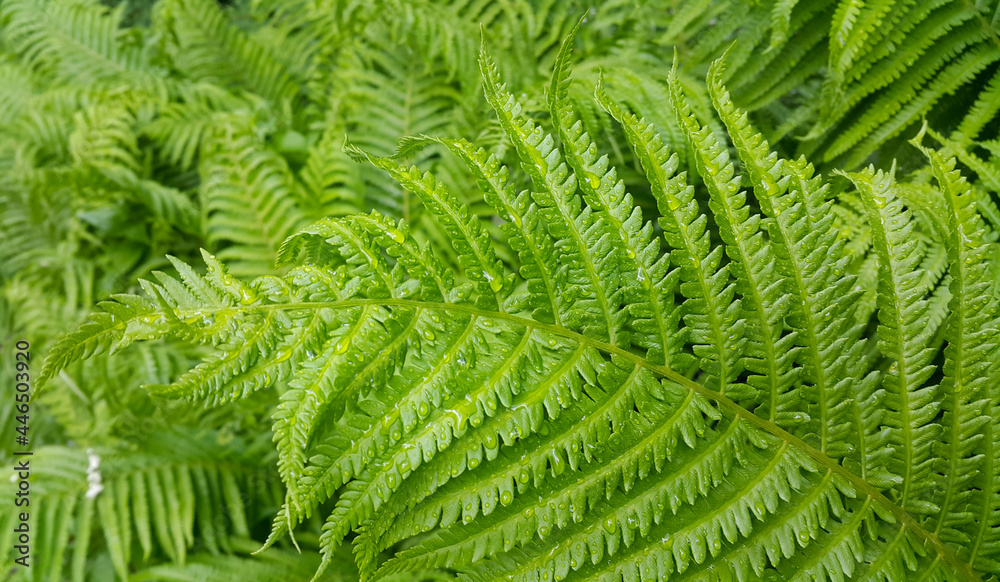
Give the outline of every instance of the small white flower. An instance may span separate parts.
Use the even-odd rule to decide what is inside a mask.
[[[93,472],[97,471],[99,467],[100,463],[100,457],[94,453],[92,448],[87,448],[88,460],[88,470],[87,468],[88,475]]]
[[[93,499],[103,491],[102,479],[99,471],[100,461],[100,457],[94,453],[93,449],[87,449],[88,460],[87,479],[89,485],[86,494],[86,499]]]

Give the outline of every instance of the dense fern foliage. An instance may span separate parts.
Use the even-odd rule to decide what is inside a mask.
[[[99,3],[93,0],[0,0],[0,345],[31,340],[36,392],[31,415],[33,564],[27,570],[12,563],[13,504],[0,506],[0,570],[13,580],[208,580],[1000,580],[1000,81],[1000,6],[996,2],[649,0],[639,2],[255,0],[224,7],[209,0]],[[0,432],[14,435],[13,398],[0,401]],[[12,351],[0,348],[3,381],[13,385]],[[12,465],[13,438],[0,443],[1,462]],[[11,499],[16,480],[1,479],[2,498]]]

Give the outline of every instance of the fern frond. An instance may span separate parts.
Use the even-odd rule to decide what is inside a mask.
[[[922,241],[913,239],[914,228],[910,214],[896,195],[892,174],[875,173],[870,169],[862,173],[849,175],[861,194],[869,219],[879,266],[878,283],[879,326],[878,335],[880,353],[894,361],[881,382],[886,392],[884,404],[890,411],[882,421],[892,431],[889,439],[894,451],[894,459],[888,470],[900,479],[899,504],[909,511],[919,514],[933,508],[925,494],[933,483],[930,475],[933,468],[931,451],[941,427],[933,421],[939,410],[936,385],[927,383],[935,369],[931,364],[937,350],[932,347],[933,327],[927,328],[925,319],[930,303],[923,297],[928,290],[921,268],[926,251]]]
[[[504,272],[502,263],[497,257],[490,240],[478,218],[474,216],[429,173],[424,173],[415,167],[408,169],[389,158],[375,158],[348,144],[346,151],[368,161],[373,165],[386,171],[407,190],[417,195],[426,209],[432,213],[447,232],[458,256],[460,265],[465,271],[466,276],[476,282],[480,297],[488,297],[492,292],[497,297],[489,302],[489,307],[495,308],[503,303],[510,291],[512,277]]]
[[[875,148],[913,124],[942,98],[963,87],[972,86],[978,73],[996,62],[1000,54],[994,41],[995,35],[974,8],[960,2],[923,2],[909,3],[879,2],[865,8],[860,20],[864,23],[847,42],[859,46],[862,39],[854,40],[858,31],[873,32],[873,37],[864,48],[843,51],[844,56],[853,53],[854,57],[837,66],[847,82],[828,92],[826,114],[812,135],[823,129],[834,129],[835,138],[822,145],[827,161],[837,158],[851,150],[845,165],[859,165]],[[891,26],[876,27],[884,16],[892,21]],[[872,100],[863,110],[858,106],[863,98]],[[841,50],[831,51],[831,58],[839,56]],[[840,42],[831,38],[831,48]],[[815,145],[802,150],[808,154]]]
[[[158,118],[142,127],[143,134],[159,142],[161,153],[165,160],[183,170],[187,170],[195,166],[200,149],[209,142],[216,127],[229,121],[230,114],[252,110],[253,103],[234,95],[215,85],[204,83],[192,85],[182,96],[183,103],[168,103],[158,110]]]
[[[1000,345],[1000,327],[997,320],[997,298],[989,290],[988,266],[984,259],[988,248],[985,225],[976,211],[976,201],[965,179],[954,169],[955,161],[922,146],[915,140],[915,145],[929,158],[934,176],[943,192],[948,224],[947,248],[951,275],[951,315],[945,333],[947,341],[941,386],[944,412],[942,440],[938,442],[941,468],[946,476],[944,494],[938,493],[934,500],[941,509],[935,521],[935,530],[942,539],[969,544],[969,561],[975,563],[983,546],[990,548],[996,543],[989,524],[993,523],[993,504],[997,490],[998,470],[993,461],[997,420],[981,411],[992,410],[998,400],[995,391],[1000,373],[995,355]],[[974,476],[978,478],[978,496],[966,489]],[[976,517],[970,521],[967,513],[956,511],[959,506],[971,508]],[[974,445],[983,446],[982,453],[972,450]]]
[[[194,80],[211,81],[226,87],[246,89],[276,104],[293,101],[300,89],[285,71],[280,62],[272,53],[271,47],[260,43],[230,23],[227,16],[217,4],[203,0],[165,0],[157,6],[157,16],[175,44],[172,51],[175,65]]]
[[[464,140],[441,140],[439,140],[464,163],[484,193],[486,200],[506,223],[500,227],[507,233],[509,244],[518,254],[521,264],[519,275],[526,281],[526,297],[515,293],[510,298],[513,302],[531,310],[537,320],[559,324],[568,316],[566,301],[557,291],[556,280],[557,267],[551,259],[555,252],[552,239],[545,230],[537,205],[530,203],[528,191],[517,193],[508,179],[509,175],[508,169],[500,164],[496,157]]]
[[[29,67],[42,74],[66,83],[107,87],[124,81],[152,93],[162,93],[168,87],[164,71],[150,63],[149,54],[134,42],[129,42],[126,31],[120,26],[124,7],[113,10],[88,0],[61,2],[45,0],[15,0],[4,4],[0,15],[11,50],[20,56]]]
[[[965,146],[950,139],[945,138],[928,127],[927,133],[946,148],[948,152],[978,175],[980,182],[972,188],[976,197],[977,209],[984,219],[990,223],[994,232],[1000,232],[1000,211],[997,207],[997,202],[989,193],[1000,194],[1000,170],[992,157],[989,161],[981,158]]]
[[[739,374],[739,346],[734,343],[740,336],[724,331],[734,325],[739,306],[730,306],[733,290],[728,283],[728,266],[721,266],[722,248],[712,249],[706,229],[707,217],[699,211],[693,187],[686,183],[684,174],[673,176],[679,165],[676,154],[670,155],[651,126],[645,124],[633,115],[627,115],[605,99],[604,104],[622,125],[651,185],[662,216],[660,220],[668,244],[674,249],[670,254],[670,261],[680,269],[680,277],[688,283],[680,285],[680,291],[686,298],[683,315],[690,338],[698,347],[694,349],[706,373],[710,374],[709,383],[724,391]],[[674,80],[673,91],[679,91]]]
[[[595,260],[591,249],[608,244],[604,236],[608,229],[589,212],[585,210],[582,199],[576,191],[579,178],[571,174],[565,165],[552,137],[546,134],[531,120],[521,115],[521,107],[499,82],[499,74],[492,60],[483,50],[480,61],[487,100],[498,116],[501,125],[510,140],[533,187],[532,196],[553,238],[569,238],[563,247],[554,246],[558,263],[567,270],[575,292],[579,296],[573,314],[572,326],[582,325],[585,334],[609,338],[612,343],[624,342],[626,338],[620,337],[624,323],[619,307],[621,300],[620,276],[617,262],[609,260]]]
[[[687,114],[682,121],[693,144],[700,174],[705,177],[719,229],[733,263],[739,292],[743,297],[748,324],[745,367],[753,374],[746,381],[758,393],[752,396],[765,406],[757,413],[782,423],[783,419],[779,419],[779,401],[793,386],[799,374],[792,365],[796,354],[794,333],[782,335],[783,320],[790,312],[791,298],[776,266],[776,252],[771,242],[765,239],[756,216],[751,217],[746,204],[747,194],[739,192],[739,184],[732,176],[734,171],[726,150],[716,142],[707,128],[699,128],[695,118]],[[762,164],[744,164],[758,197],[769,196],[780,189],[780,161],[768,167],[771,157],[766,142],[749,127],[747,118],[734,108],[721,82],[722,69],[721,62],[714,63],[709,73],[708,84],[713,102],[742,156],[762,160]]]
[[[319,541],[321,577],[352,533],[361,576],[382,579],[427,568],[447,568],[470,580],[680,580],[777,579],[976,580],[996,569],[1000,479],[990,448],[996,440],[997,292],[985,258],[994,237],[977,212],[975,196],[942,154],[927,150],[938,183],[894,191],[889,176],[869,171],[849,175],[858,188],[839,203],[806,159],[780,159],[727,96],[721,62],[710,70],[708,93],[733,143],[751,190],[744,191],[726,147],[693,111],[676,71],[669,78],[674,111],[708,195],[708,212],[655,131],[599,90],[597,99],[620,122],[659,203],[667,253],[662,257],[649,226],[568,102],[569,42],[557,53],[549,104],[560,147],[501,85],[497,68],[484,51],[480,63],[486,97],[520,163],[510,167],[465,141],[422,137],[401,144],[408,154],[430,141],[442,144],[470,169],[523,261],[520,272],[506,272],[495,242],[476,217],[433,175],[364,149],[347,148],[413,192],[453,243],[462,270],[450,274],[434,244],[421,245],[408,226],[378,214],[325,219],[287,240],[278,254],[287,272],[242,284],[210,257],[204,277],[178,262],[182,281],[163,275],[145,286],[149,300],[126,296],[102,306],[106,313],[52,350],[42,378],[82,355],[154,336],[217,346],[217,351],[164,392],[214,404],[277,384],[282,395],[273,416],[278,470],[287,490],[265,548],[318,514],[325,521]],[[879,280],[874,305],[863,303],[862,276]],[[866,336],[871,309],[878,308],[877,338]],[[867,231],[852,247],[845,237]],[[948,237],[942,254],[937,231]]]
[[[343,151],[344,140],[342,135],[334,134],[338,126],[331,125],[314,147],[310,149],[308,159],[299,176],[307,192],[304,207],[311,210],[308,214],[317,220],[324,217],[354,214],[363,208],[364,184],[358,166]]]
[[[1000,113],[1000,69],[998,69],[978,97],[975,103],[964,116],[955,132],[967,139],[975,139],[985,126]]]
[[[804,397],[816,403],[806,418],[800,410],[791,414],[793,422],[819,423],[811,429],[820,440],[819,445],[824,451],[828,440],[840,440],[847,432],[849,410],[845,401],[845,390],[852,388],[866,392],[872,389],[874,378],[870,375],[862,381],[864,362],[860,359],[862,344],[856,342],[862,331],[861,323],[850,324],[848,318],[834,317],[834,313],[849,313],[855,308],[857,295],[852,276],[846,273],[846,257],[839,259],[839,264],[820,269],[812,256],[817,252],[843,257],[843,241],[838,240],[829,201],[823,202],[823,189],[805,160],[778,160],[766,154],[768,147],[762,137],[752,132],[745,121],[716,90],[717,99],[739,155],[754,185],[757,202],[768,220],[768,232],[774,246],[777,266],[781,270],[791,295],[789,324],[796,335],[796,342],[800,348],[797,354],[806,384],[784,398],[785,402]],[[834,357],[827,346],[843,340],[855,354]],[[836,457],[863,448],[860,443],[830,452]],[[864,423],[861,412],[854,410],[855,422]],[[844,382],[845,374],[854,378],[857,384]],[[778,412],[787,404],[778,402]],[[845,335],[853,339],[842,340]]]
[[[403,48],[405,60],[386,50],[366,51],[355,57],[338,71],[335,81],[344,86],[343,103],[346,129],[352,136],[352,143],[374,155],[387,156],[394,153],[398,140],[405,136],[425,134],[455,134],[460,121],[457,115],[464,100],[468,98],[434,61],[423,59],[420,54]],[[366,184],[366,207],[416,224],[421,206],[409,198],[411,193],[366,164],[359,169]],[[413,163],[427,163],[432,159],[429,151],[413,159]]]
[[[601,217],[608,222],[616,237],[611,242],[616,261],[621,264],[622,286],[630,292],[626,301],[633,317],[631,327],[635,337],[631,340],[650,349],[649,357],[655,359],[661,351],[664,363],[670,363],[679,347],[669,339],[677,327],[678,311],[671,303],[673,286],[667,278],[666,260],[659,260],[659,243],[652,238],[652,224],[643,221],[642,214],[613,168],[609,168],[608,155],[597,157],[597,146],[574,112],[569,100],[570,72],[570,54],[579,24],[564,41],[556,62],[548,95],[550,112],[565,153],[567,163],[577,177],[581,196],[591,208],[603,210]]]
[[[218,247],[219,258],[229,263],[229,269],[237,276],[253,276],[271,271],[282,241],[305,224],[298,190],[286,161],[269,148],[264,147],[255,134],[253,120],[238,118],[212,134],[210,143],[204,146],[199,170],[203,177],[200,192],[204,226],[209,244]]]

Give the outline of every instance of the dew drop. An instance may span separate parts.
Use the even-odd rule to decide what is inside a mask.
[[[617,524],[616,518],[613,516],[605,520],[603,524],[604,530],[610,534],[614,534],[616,530]]]
[[[498,292],[502,289],[503,285],[503,279],[487,270],[483,269],[483,275],[493,292]]]
[[[397,243],[401,243],[404,241],[404,237],[403,233],[398,230],[394,228],[390,228],[385,232]]]

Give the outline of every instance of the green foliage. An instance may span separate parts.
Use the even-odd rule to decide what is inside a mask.
[[[995,1],[594,0],[162,1],[2,0],[0,21],[0,344],[30,339],[38,388],[31,416],[37,564],[12,580],[676,580],[985,580],[1000,577],[998,423],[1000,233],[1000,8]],[[0,507],[0,567],[8,574],[12,512]],[[11,434],[16,415],[10,399],[0,402],[0,432]],[[10,350],[0,350],[1,380],[13,382]],[[0,465],[12,464],[10,439],[0,443]]]
[[[274,494],[276,481],[270,478],[269,469],[251,458],[251,452],[228,442],[224,447],[221,435],[194,435],[162,430],[147,435],[142,452],[107,449],[88,449],[85,456],[65,447],[47,447],[36,451],[30,462],[35,470],[31,502],[42,509],[30,512],[30,531],[40,532],[39,546],[56,550],[39,552],[36,567],[46,579],[70,578],[84,581],[89,545],[99,540],[92,539],[91,524],[99,520],[115,572],[123,579],[128,577],[133,539],[137,540],[145,561],[150,557],[154,545],[172,559],[183,563],[197,529],[200,541],[214,554],[231,546],[230,536],[249,537],[247,517],[251,502],[267,504],[267,497]],[[5,511],[4,546],[12,548],[16,513]],[[62,553],[71,535],[74,540],[69,573],[65,572]],[[8,497],[14,497],[15,482],[3,483]],[[252,491],[257,494],[250,498],[243,492]]]
[[[988,277],[995,234],[977,212],[977,196],[949,158],[920,144],[936,184],[924,191],[933,215],[918,219],[893,174],[869,169],[847,175],[863,215],[843,210],[808,162],[777,157],[724,89],[721,59],[709,71],[708,93],[744,169],[739,177],[727,148],[692,110],[675,68],[667,81],[677,126],[709,197],[705,214],[678,160],[651,126],[598,88],[598,101],[620,123],[657,203],[665,248],[568,101],[571,36],[559,54],[547,99],[555,134],[545,132],[501,82],[497,67],[485,51],[480,58],[485,94],[531,188],[517,193],[515,168],[464,140],[409,140],[400,152],[439,142],[464,163],[503,222],[501,230],[522,267],[509,270],[483,224],[432,174],[348,144],[347,152],[381,169],[417,198],[447,234],[461,270],[454,274],[431,247],[415,241],[408,225],[374,213],[320,221],[284,242],[278,258],[288,272],[243,283],[209,254],[204,277],[175,260],[180,280],[161,274],[143,284],[147,296],[116,295],[91,322],[53,347],[42,380],[79,357],[162,335],[214,346],[216,354],[155,393],[218,404],[245,399],[272,385],[281,393],[272,428],[285,495],[267,547],[319,512],[325,521],[319,540],[322,574],[350,536],[363,579],[380,579],[428,568],[456,569],[465,580],[630,579],[902,579],[969,580],[998,573],[995,530],[1000,476],[994,465],[1000,378],[996,281]],[[877,266],[875,303],[863,301],[858,253],[871,253]],[[845,235],[865,220],[871,249],[853,249]],[[929,274],[923,265],[945,252],[947,266]]]

